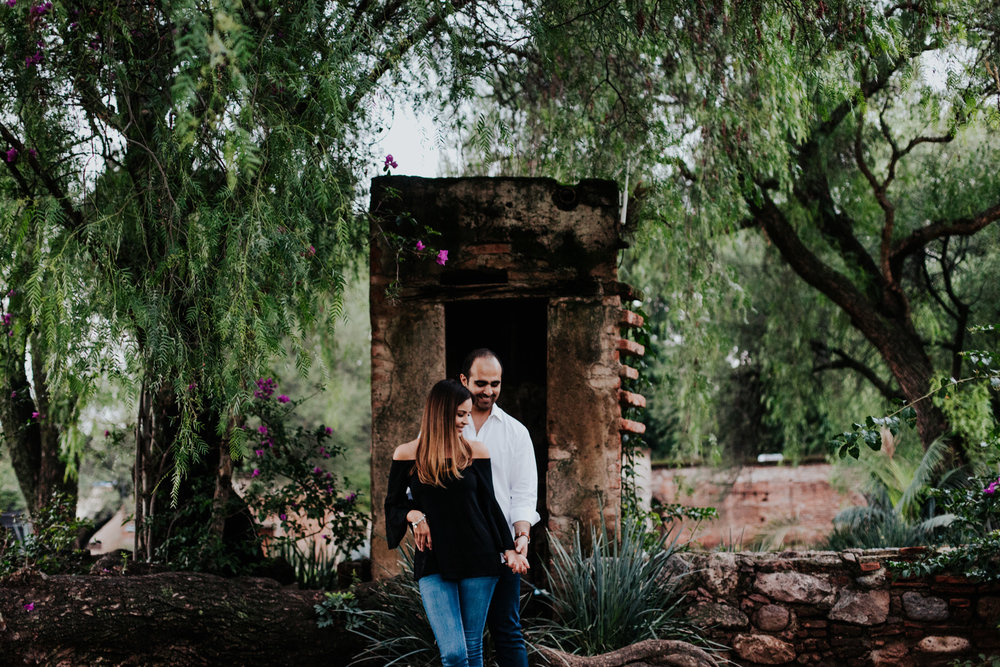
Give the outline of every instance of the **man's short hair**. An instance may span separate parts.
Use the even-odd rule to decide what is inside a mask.
[[[471,372],[471,368],[475,361],[482,358],[490,358],[495,359],[503,371],[503,367],[498,357],[493,351],[488,348],[477,348],[469,353],[465,358],[461,367],[461,374],[468,378]]]

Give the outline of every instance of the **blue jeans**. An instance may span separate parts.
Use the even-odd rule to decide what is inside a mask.
[[[438,574],[422,576],[418,582],[423,605],[439,648],[443,667],[483,667],[482,646],[483,632],[488,608],[498,577],[479,577],[456,580],[445,580]]]
[[[500,667],[528,667],[527,653],[520,622],[520,591],[521,577],[508,568],[505,568],[499,579],[490,605],[487,622],[494,645],[496,661]]]

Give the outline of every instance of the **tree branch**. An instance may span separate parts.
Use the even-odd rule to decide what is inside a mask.
[[[889,382],[882,380],[872,368],[860,360],[856,359],[840,348],[831,347],[822,341],[812,339],[810,346],[816,355],[826,359],[825,362],[813,364],[813,372],[822,372],[828,370],[848,369],[856,372],[867,380],[889,401],[903,401],[906,397]],[[836,360],[830,359],[831,356],[835,356]]]
[[[969,217],[958,218],[951,220],[940,220],[914,231],[910,235],[894,244],[891,253],[891,261],[898,267],[906,258],[922,249],[932,241],[952,236],[970,236],[981,230],[1000,219],[1000,203],[997,203]]]

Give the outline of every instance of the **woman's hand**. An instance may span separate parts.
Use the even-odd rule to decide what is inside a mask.
[[[518,553],[514,550],[506,550],[504,554],[507,566],[516,574],[526,574],[530,566],[526,557]]]
[[[415,545],[418,551],[431,550],[431,535],[426,515],[418,510],[411,510],[407,514],[407,520],[413,529]]]

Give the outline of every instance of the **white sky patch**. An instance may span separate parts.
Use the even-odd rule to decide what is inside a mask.
[[[380,169],[386,155],[390,154],[399,166],[391,171],[395,175],[403,175],[427,177],[439,177],[441,167],[441,149],[438,143],[438,131],[431,117],[426,114],[416,115],[411,107],[400,104],[391,118],[384,119],[389,128],[374,145]]]

